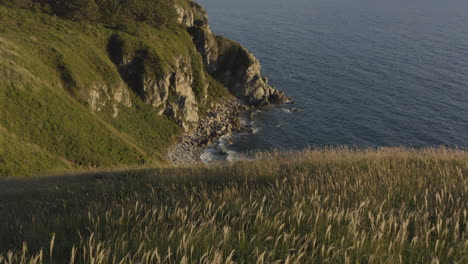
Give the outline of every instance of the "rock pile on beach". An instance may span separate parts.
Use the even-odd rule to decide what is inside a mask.
[[[190,131],[179,137],[176,143],[170,148],[166,154],[166,159],[175,165],[185,165],[200,162],[200,157],[206,147],[216,142],[221,137],[228,137],[234,133],[248,133],[251,128],[241,122],[241,116],[248,116],[248,114],[253,108],[242,104],[236,99],[232,99],[221,102],[215,104],[213,108],[204,115],[200,120],[198,127]]]

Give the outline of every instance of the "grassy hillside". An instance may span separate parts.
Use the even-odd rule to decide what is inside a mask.
[[[344,150],[305,151],[301,153],[275,154],[255,162],[246,162],[228,166],[180,168],[29,179],[5,179],[0,181],[0,253],[0,263],[42,263],[76,263],[468,263],[467,221],[468,217],[468,153],[459,151],[387,149],[362,151]]]
[[[0,176],[28,175],[66,169],[104,167],[164,163],[161,154],[180,129],[173,120],[158,114],[159,109],[146,106],[137,93],[128,87],[120,75],[117,67],[112,61],[108,52],[109,39],[117,37],[123,42],[126,54],[145,52],[148,58],[145,65],[153,74],[160,74],[169,70],[175,56],[184,56],[191,58],[195,81],[194,90],[199,92],[201,83],[197,83],[203,73],[201,58],[193,46],[190,36],[185,29],[176,25],[154,26],[138,21],[129,21],[122,26],[66,20],[39,12],[7,7],[0,5],[0,144]],[[95,103],[90,99],[91,95],[98,99]],[[42,166],[32,166],[38,163]]]
[[[15,136],[10,134],[4,129],[0,127],[0,164],[1,162],[0,171],[0,175],[14,175],[13,172],[17,175],[21,175],[38,174],[45,171],[64,170],[70,168],[70,164],[56,156],[53,156],[46,152],[36,145],[25,142]]]

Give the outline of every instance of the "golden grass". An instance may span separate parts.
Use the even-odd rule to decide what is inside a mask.
[[[402,148],[387,148],[376,150],[354,150],[343,148],[283,153],[261,154],[256,162],[244,162],[226,166],[154,169],[135,172],[105,173],[26,180],[2,180],[0,185],[7,189],[20,191],[0,194],[0,214],[5,216],[0,221],[0,263],[261,263],[468,263],[467,219],[468,199],[468,154],[460,150],[438,149],[409,150]]]

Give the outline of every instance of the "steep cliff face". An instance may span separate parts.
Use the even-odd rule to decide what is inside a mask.
[[[193,79],[192,70],[187,62],[183,57],[176,58],[175,70],[170,77],[170,84],[169,88],[175,96],[175,100],[166,102],[167,106],[164,114],[174,117],[176,120],[180,120],[180,125],[187,131],[192,125],[196,125],[199,119],[198,109],[198,105],[192,88],[193,84]]]
[[[118,68],[120,74],[127,84],[141,99],[146,104],[156,109],[159,114],[168,116],[172,118],[186,131],[195,126],[199,119],[199,109],[198,104],[203,103],[207,93],[205,84],[204,73],[199,73],[197,78],[201,80],[202,87],[199,103],[195,94],[194,79],[194,64],[202,64],[195,57],[191,58],[182,54],[169,58],[168,65],[164,70],[157,62],[159,57],[151,55],[151,51],[147,49],[125,50],[126,41],[117,35],[113,35],[109,40],[108,49],[109,55]]]
[[[197,26],[202,27],[209,28],[208,19],[207,13],[201,5],[196,2],[192,0],[177,0],[175,6],[178,17],[177,22],[182,25],[189,27]]]
[[[278,91],[268,84],[268,79],[261,76],[261,65],[254,55],[244,48],[238,43],[220,36],[217,36],[212,33],[208,25],[208,16],[204,9],[198,4],[190,0],[188,5],[177,5],[177,12],[179,16],[178,22],[187,27],[189,32],[193,36],[193,41],[199,53],[202,55],[203,61],[209,74],[224,85],[236,96],[248,104],[259,106],[270,104],[278,104],[286,102],[289,100],[282,91]]]
[[[247,104],[259,106],[286,102],[288,99],[283,92],[275,90],[261,74],[261,66],[258,60],[248,51],[239,44],[223,37],[214,35],[209,27],[207,12],[197,3],[190,0],[181,0],[176,3],[176,9],[178,16],[177,22],[185,27],[192,37],[194,48],[200,55],[193,56],[178,54],[168,59],[167,63],[169,66],[164,69],[155,69],[160,67],[158,58],[152,59],[151,51],[144,48],[128,50],[124,39],[116,35],[112,36],[109,41],[108,48],[109,54],[113,62],[118,66],[119,72],[129,87],[136,92],[145,104],[152,106],[159,114],[163,114],[172,118],[186,131],[197,126],[200,114],[198,109],[206,104],[207,92],[209,88],[205,75],[209,74],[226,87],[234,95]],[[112,99],[104,93],[101,97],[93,96],[92,110],[100,110],[97,101],[102,100],[101,105],[106,103],[105,98]],[[205,68],[194,77],[194,71],[196,67]],[[195,79],[198,79],[198,97],[196,94]],[[202,65],[196,60],[199,56],[202,60]],[[118,109],[114,108],[114,115],[118,115]],[[128,107],[130,102],[124,101]]]

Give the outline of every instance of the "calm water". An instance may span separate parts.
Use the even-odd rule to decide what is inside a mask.
[[[260,150],[276,148],[302,148],[306,146],[339,145],[372,146],[422,146],[449,145],[468,146],[468,1],[448,0],[281,0],[200,0],[201,4],[207,9],[213,31],[238,41],[253,52],[262,62],[264,74],[268,76],[272,85],[282,90],[299,103],[295,106],[302,112],[292,113],[288,110],[291,106],[274,107],[256,114],[255,124],[259,132],[236,143],[231,149],[239,151]]]

